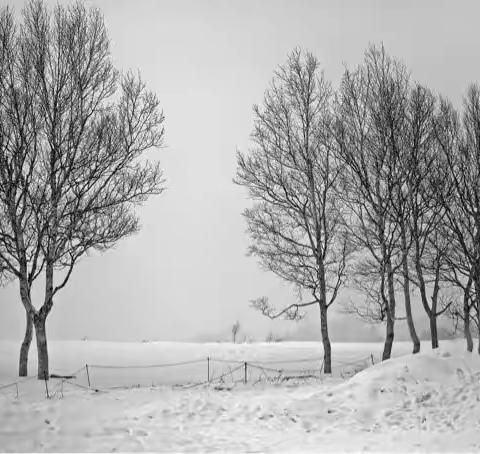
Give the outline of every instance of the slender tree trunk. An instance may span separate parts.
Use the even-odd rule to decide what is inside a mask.
[[[405,231],[404,227],[402,225],[402,264],[404,281],[403,284],[405,307],[407,322],[408,327],[410,336],[413,344],[413,354],[420,352],[420,341],[416,332],[413,319],[411,307],[410,288],[410,282],[408,266],[408,255],[406,238]]]
[[[394,278],[393,273],[392,267],[389,258],[386,265],[387,271],[388,299],[387,310],[386,333],[386,337],[384,346],[384,350],[382,356],[382,360],[386,360],[390,358],[394,339],[395,306]]]
[[[331,361],[331,346],[328,332],[327,309],[328,311],[327,304],[323,302],[319,302],[320,307],[321,329],[323,347],[324,351],[324,373],[328,374],[332,374]]]
[[[471,279],[470,278],[464,291],[463,311],[464,329],[464,335],[466,340],[467,346],[467,351],[472,353],[473,349],[473,341],[471,332],[470,327],[470,310],[469,295],[471,283]]]
[[[382,357],[382,361],[390,358],[394,339],[394,321],[390,315],[387,315],[386,330],[386,335]]]
[[[426,284],[424,279],[422,267],[421,263],[420,246],[417,239],[415,244],[416,248],[415,265],[418,282],[418,287],[420,291],[421,301],[425,311],[429,319],[431,339],[432,349],[438,348],[439,344],[438,339],[437,321],[436,318],[439,284],[439,274],[440,268],[437,266],[436,276],[432,298],[432,307],[430,308],[428,301],[426,290]]]
[[[430,314],[429,319],[430,325],[431,339],[432,349],[435,349],[439,347],[438,335],[437,324],[437,318],[436,313],[432,311]]]
[[[474,278],[475,292],[475,302],[476,316],[478,336],[478,346],[477,350],[480,355],[480,276],[478,271],[476,271],[475,280]]]
[[[479,328],[478,329],[478,352],[480,355],[480,322],[478,325]]]
[[[26,325],[24,338],[20,349],[19,366],[19,376],[22,377],[27,376],[28,372],[28,361],[29,351],[33,336],[33,317],[31,309],[32,307],[30,297],[30,289],[26,275],[26,264],[22,268],[22,276],[19,280],[19,288],[21,301],[25,309]]]
[[[43,305],[39,311],[34,315],[33,320],[35,328],[38,358],[38,379],[49,379],[49,363],[46,332],[46,321],[47,317],[50,312],[53,305],[53,281],[54,267],[53,269],[54,260],[50,258],[46,260],[45,271],[46,280],[45,285],[45,300]]]
[[[471,332],[470,327],[470,320],[469,313],[467,313],[464,320],[464,333],[467,345],[467,349],[468,353],[473,351],[473,341]]]
[[[20,351],[19,366],[19,376],[24,377],[28,375],[28,361],[29,349],[32,341],[33,333],[33,321],[31,316],[28,311],[25,311],[26,317],[26,328],[23,342],[22,343]]]
[[[49,379],[49,363],[47,343],[46,332],[46,315],[40,312],[39,314],[34,316],[34,322],[36,338],[38,357],[38,373],[37,375],[38,379]]]

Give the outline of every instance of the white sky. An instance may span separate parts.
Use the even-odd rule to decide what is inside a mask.
[[[165,339],[182,340],[226,337],[234,320],[240,320],[244,333],[263,339],[270,329],[278,333],[303,329],[301,325],[284,322],[270,322],[249,308],[248,300],[264,294],[280,304],[294,301],[294,292],[271,275],[260,270],[255,259],[245,256],[248,240],[241,212],[249,204],[244,190],[233,184],[236,149],[247,150],[252,126],[252,105],[260,102],[275,69],[296,45],[311,50],[322,62],[327,76],[337,85],[345,63],[352,66],[358,63],[369,43],[383,41],[388,52],[404,60],[415,78],[459,102],[468,82],[480,79],[478,19],[479,7],[475,1],[406,1],[281,1],[277,0],[199,1],[145,1],[98,0],[87,2],[103,10],[112,45],[112,53],[118,67],[139,69],[148,86],[158,94],[166,116],[166,148],[157,153],[168,177],[168,192],[150,200],[139,212],[143,226],[142,231],[101,256],[86,257],[75,271],[68,286],[57,298],[47,323],[49,338],[77,339],[84,336],[97,339],[118,340]],[[18,284],[14,283],[0,291],[0,338],[22,339],[24,326],[24,311],[18,298]],[[345,319],[334,314],[332,337],[345,333]],[[312,309],[310,325],[303,330],[310,333],[313,325],[317,330],[318,312]],[[23,2],[10,0],[10,4],[19,10]],[[360,325],[348,322],[354,333]],[[418,305],[415,312],[421,317],[423,311]],[[345,291],[339,300],[351,297]],[[34,294],[39,304],[41,291]]]

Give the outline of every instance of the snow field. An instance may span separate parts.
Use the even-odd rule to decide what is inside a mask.
[[[400,356],[411,348],[408,343],[395,345],[395,359],[368,368],[348,379],[337,377],[305,382],[238,384],[232,387],[201,386],[177,388],[168,385],[130,389],[120,389],[97,392],[66,383],[60,394],[60,381],[50,380],[51,390],[58,388],[51,399],[44,399],[44,383],[30,380],[19,385],[26,391],[17,400],[12,394],[0,396],[0,451],[94,451],[229,452],[328,451],[474,452],[480,450],[480,359],[476,353],[465,353],[463,342],[443,342],[440,351],[432,353],[427,344],[421,345],[425,353]],[[90,355],[99,362],[112,355],[124,364],[157,359],[160,349],[170,354],[162,360],[205,354],[254,360],[288,360],[318,355],[319,343],[306,343],[229,345],[225,344],[120,344],[117,351],[111,343],[64,343],[56,343],[51,350],[59,369],[74,370],[73,363]],[[377,355],[381,350],[381,344],[335,344],[333,350],[339,360],[368,355],[375,345]],[[1,365],[2,377],[10,373]],[[2,353],[9,348],[0,343]]]

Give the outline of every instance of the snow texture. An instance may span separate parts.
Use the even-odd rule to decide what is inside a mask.
[[[165,368],[159,376],[155,369],[103,369],[93,390],[88,388],[84,371],[80,371],[74,380],[51,379],[48,384],[50,399],[45,398],[45,383],[29,377],[12,386],[0,390],[0,451],[23,451],[73,452],[83,451],[230,452],[330,452],[334,451],[363,452],[371,451],[386,452],[478,452],[480,448],[480,359],[478,354],[464,352],[464,342],[442,342],[440,350],[432,352],[427,343],[422,344],[422,354],[408,355],[409,343],[397,343],[394,348],[395,358],[369,367],[347,379],[345,373],[313,380],[258,381],[203,384],[188,385],[187,374],[205,377],[205,363]],[[110,343],[88,342],[51,342],[52,371],[66,374],[80,368],[83,364],[142,365],[211,357],[268,363],[321,356],[321,344],[312,343],[258,344]],[[333,344],[334,372],[346,364],[373,355],[378,358],[382,344]],[[14,381],[17,345],[7,342],[0,342],[0,383]],[[158,382],[155,386],[112,388],[120,382],[153,379]],[[172,386],[176,381],[185,382],[183,387]],[[29,371],[34,372],[36,366],[32,361]]]

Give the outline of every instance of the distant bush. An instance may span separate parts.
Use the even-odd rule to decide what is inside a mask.
[[[266,337],[265,340],[265,342],[269,343],[273,343],[280,342],[283,340],[282,338],[276,335],[271,331],[270,331]]]
[[[450,340],[455,339],[459,337],[461,337],[462,333],[460,332],[455,333],[453,329],[443,326],[439,326],[437,330],[438,332],[438,339],[441,340]],[[431,338],[430,331],[429,329],[424,329],[420,335],[420,339],[425,341],[430,339]]]

